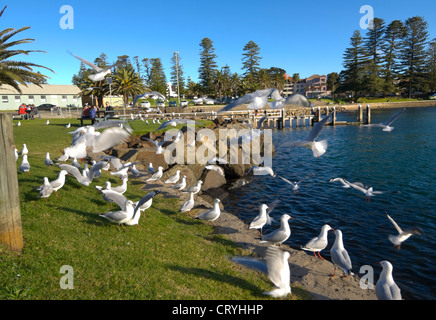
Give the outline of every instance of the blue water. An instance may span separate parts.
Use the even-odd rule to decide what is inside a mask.
[[[290,221],[292,233],[286,244],[298,248],[320,232],[321,226],[326,223],[343,232],[344,244],[351,258],[354,272],[358,273],[361,266],[370,264],[374,269],[374,281],[377,281],[381,268],[376,261],[387,260],[394,265],[393,277],[402,291],[403,299],[436,299],[436,194],[435,190],[436,169],[436,108],[409,108],[392,124],[395,128],[390,134],[382,129],[351,125],[326,126],[317,140],[328,139],[328,151],[319,158],[314,158],[310,149],[280,147],[287,142],[304,139],[312,127],[285,128],[281,130],[273,130],[273,141],[275,148],[273,167],[275,173],[293,181],[312,173],[316,175],[302,183],[298,196],[281,179],[268,176],[256,176],[252,183],[233,191],[223,203],[227,210],[246,220],[258,214],[258,205],[280,199],[282,203],[270,214],[277,221],[270,226],[265,226],[263,232],[267,233],[278,227],[280,222],[279,217],[286,212],[296,219]],[[364,202],[364,195],[357,190],[341,188],[340,183],[329,183],[330,178],[342,177],[350,181],[359,181],[380,191],[400,191],[400,193],[377,195],[368,202]],[[404,230],[415,225],[424,230],[423,236],[413,236],[404,242],[399,251],[388,240],[388,234],[396,234],[395,228],[386,217],[385,210]],[[371,123],[382,123],[400,109],[381,110],[372,110]],[[336,116],[339,121],[355,121],[357,113],[340,113]],[[334,234],[329,232],[329,245],[321,254],[330,261],[329,251],[334,241]]]

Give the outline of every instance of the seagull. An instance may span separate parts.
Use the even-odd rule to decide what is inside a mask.
[[[271,175],[269,176],[275,177],[276,175],[271,167],[267,166],[260,167],[258,166],[252,166],[247,173],[248,176],[252,171],[253,175]]]
[[[403,231],[395,221],[386,213],[386,214],[388,218],[394,226],[398,233],[398,235],[389,235],[388,238],[393,245],[399,249],[400,249],[402,242],[403,242],[413,235],[422,235],[422,229],[416,226]]]
[[[64,127],[69,128],[71,127],[71,124],[69,123]]]
[[[53,192],[53,188],[49,182],[48,178],[46,177],[44,177],[43,180],[43,185],[39,193],[38,198],[48,198]]]
[[[291,230],[289,226],[288,220],[294,218],[287,214],[283,214],[281,217],[281,227],[267,234],[262,236],[260,243],[265,243],[269,242],[273,244],[278,244],[279,246],[290,237],[291,233]]]
[[[44,162],[46,166],[53,166],[53,162],[50,158],[49,152],[47,152],[46,155],[45,162]]]
[[[133,219],[134,219],[136,214],[138,210],[141,212],[142,212],[151,207],[152,203],[153,197],[158,194],[161,193],[161,190],[157,190],[148,194],[135,203],[135,208],[133,216],[132,220]]]
[[[374,192],[373,187],[368,187],[359,182],[354,182],[352,183],[348,182],[349,186],[355,189],[364,193],[365,197],[365,201],[370,201],[371,197],[376,195],[377,194],[382,194],[387,192],[379,191],[375,191]]]
[[[115,224],[122,225],[130,223],[135,223],[131,221],[133,217],[134,211],[134,204],[131,200],[127,200],[124,196],[114,191],[110,190],[102,190],[105,196],[112,200],[113,202],[117,203],[121,210],[114,212],[110,212],[98,215],[104,218]]]
[[[58,197],[57,191],[63,187],[65,183],[65,178],[68,173],[67,171],[63,170],[62,169],[59,173],[58,178],[50,182],[50,184],[53,188],[53,190]]]
[[[309,107],[310,103],[308,99],[303,95],[299,94],[294,94],[284,98],[282,98],[272,102],[268,102],[268,106],[273,109],[281,108],[285,106],[286,105],[297,105],[305,107]]]
[[[352,271],[352,265],[351,260],[346,249],[344,248],[341,230],[337,229],[334,232],[336,237],[333,245],[330,251],[331,258],[334,265],[334,272],[330,275],[331,277],[335,276],[335,272],[337,267],[343,271],[345,278],[349,275],[347,274],[354,275]]]
[[[150,162],[147,170],[149,174],[151,174],[155,173],[155,169],[153,167],[152,163]]]
[[[183,190],[186,186],[186,175],[183,175],[181,180],[180,182],[175,184],[170,188],[178,190]]]
[[[165,179],[164,183],[169,184],[174,184],[178,182],[180,178],[180,170],[177,170],[175,174],[166,180]]]
[[[98,162],[89,169],[89,173],[85,176],[84,176],[80,173],[79,169],[71,165],[65,164],[59,164],[60,169],[67,171],[70,174],[74,176],[79,183],[88,186],[90,185],[95,177],[96,173],[104,166],[105,166],[107,162],[101,161],[99,162]]]
[[[88,128],[87,132],[81,135],[71,146],[64,149],[64,154],[65,154],[72,158],[85,158],[87,154],[86,148],[90,146],[93,153],[97,153],[113,147],[125,141],[130,135],[130,133],[123,129],[118,127],[114,127],[106,129],[101,133],[95,131],[95,127],[92,126]]]
[[[98,81],[102,81],[105,77],[106,75],[111,73],[111,68],[116,65],[120,63],[125,61],[125,59],[121,60],[118,60],[115,64],[104,67],[103,68],[99,67],[93,63],[82,58],[70,52],[69,51],[70,54],[95,70],[95,73],[88,76],[89,79],[95,82]]]
[[[291,185],[295,195],[299,193],[299,186],[301,182],[315,175],[313,173],[298,181],[292,182],[280,176],[278,177],[281,179]]]
[[[162,177],[163,173],[163,168],[164,167],[160,166],[158,167],[158,171],[154,173],[151,177],[144,181],[156,181],[160,179]]]
[[[128,170],[132,167],[131,166],[135,165],[138,162],[133,163],[129,162],[125,163],[125,164],[118,168],[116,172],[112,172],[109,174],[114,175],[118,175],[122,177],[126,177],[127,175]]]
[[[104,160],[110,162],[110,163],[117,171],[121,169],[123,166],[123,165],[120,160],[120,159],[114,156],[108,156],[104,155],[106,156],[99,156]]]
[[[265,204],[261,204],[258,216],[255,217],[251,222],[249,226],[249,229],[255,229],[259,230],[260,228],[259,234],[262,239],[262,230],[264,225],[266,224],[270,225],[273,221],[273,219],[269,216],[269,212],[273,211],[271,210],[267,210],[269,209],[268,205]]]
[[[163,99],[161,100],[167,101],[166,97],[159,92],[155,91],[150,91],[152,92],[149,92],[137,95],[135,97],[132,104],[133,106],[134,107],[138,99],[145,98],[143,99],[154,97],[158,99]]]
[[[197,216],[196,219],[203,220],[207,221],[212,222],[218,219],[220,215],[220,208],[219,203],[221,202],[220,199],[216,198],[214,201],[214,203],[213,208]]]
[[[50,122],[49,121],[48,119],[44,125],[49,125]]]
[[[136,177],[142,176],[141,172],[137,169],[135,164],[133,164],[130,168],[130,170],[133,176]]]
[[[128,179],[124,178],[123,180],[122,178],[122,184],[118,186],[112,187],[114,186],[109,187],[111,188],[110,190],[117,192],[121,194],[125,193],[127,190],[127,183]]]
[[[289,145],[292,147],[305,147],[311,149],[313,153],[314,157],[319,157],[325,153],[327,149],[327,140],[316,141],[314,140],[318,137],[325,125],[325,124],[332,114],[332,113],[325,117],[314,126],[311,130],[308,136],[305,140],[299,141],[294,142]]]
[[[17,126],[21,126],[21,122],[19,120],[16,125]]]
[[[24,154],[22,160],[22,161],[19,167],[20,172],[28,172],[30,175],[30,163],[29,163],[27,158],[27,154]]]
[[[383,131],[390,132],[395,128],[390,126],[406,109],[407,108],[403,108],[400,112],[397,113],[392,117],[388,120],[382,123],[376,124],[368,124],[363,126],[372,127],[379,127],[383,128]]]
[[[195,193],[191,192],[190,193],[189,199],[185,202],[184,202],[179,211],[184,212],[189,212],[193,209],[194,205],[194,194]]]
[[[378,263],[383,267],[383,269],[376,284],[375,289],[376,295],[379,300],[402,300],[401,291],[395,282],[392,275],[393,267],[389,261],[385,260]]]
[[[216,172],[222,176],[225,177],[225,173],[223,169],[223,168],[220,167],[216,165],[206,165],[204,169],[207,170],[215,171]]]
[[[326,248],[328,244],[328,240],[327,236],[329,231],[334,229],[329,226],[330,225],[326,224],[321,227],[321,232],[318,237],[315,237],[303,246],[300,248],[307,251],[311,251],[313,252],[315,256],[325,260],[320,254],[320,250],[321,251]],[[317,256],[316,252],[318,252],[318,256]]]
[[[244,104],[248,104],[247,109],[262,109],[268,102],[268,97],[271,97],[273,99],[281,99],[279,92],[276,88],[270,88],[268,89],[258,90],[252,93],[245,94],[245,95],[233,101],[229,104],[223,108],[218,111],[218,113],[228,111],[236,107]]]
[[[142,140],[148,141],[154,144],[156,149],[156,154],[163,154],[164,152],[163,144],[167,142],[165,139],[162,139],[159,143],[159,141],[152,140],[148,138],[144,137],[141,137],[141,141]]]
[[[28,149],[26,144],[23,144],[23,149],[17,153],[19,154],[18,155],[22,156],[23,155],[27,155],[28,153]]]
[[[203,184],[203,182],[202,180],[198,180],[196,184],[195,185],[190,187],[187,189],[182,191],[182,192],[193,193],[194,195],[200,192],[202,184]]]
[[[14,150],[15,161],[17,161],[19,157],[18,151],[15,147]]]
[[[276,287],[274,290],[262,293],[277,298],[281,298],[285,297],[289,294],[291,294],[290,279],[290,269],[288,260],[290,256],[289,252],[273,246],[269,246],[266,250],[266,253],[264,258],[265,262],[259,259],[248,257],[233,257],[231,260],[242,265],[249,267],[266,274]]]
[[[329,182],[334,182],[338,181],[342,183],[344,189],[345,188],[349,188],[351,187],[349,183],[349,182],[342,178],[338,177],[339,178],[334,178],[329,180]]]

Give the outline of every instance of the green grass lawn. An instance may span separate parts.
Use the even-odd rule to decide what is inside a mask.
[[[101,177],[89,187],[82,186],[71,176],[67,176],[66,185],[58,191],[59,198],[53,194],[47,199],[38,199],[34,188],[42,184],[44,175],[51,180],[57,177],[60,168],[44,166],[45,153],[49,151],[54,161],[61,155],[60,151],[71,143],[71,136],[67,132],[72,131],[80,125],[76,119],[51,119],[48,126],[43,125],[45,120],[21,120],[22,126],[14,128],[15,143],[19,151],[25,142],[29,150],[28,158],[31,166],[30,175],[18,173],[24,248],[19,255],[9,252],[4,246],[0,246],[0,299],[266,299],[262,292],[271,290],[274,286],[265,275],[239,266],[229,261],[229,257],[248,253],[227,239],[213,232],[213,227],[178,212],[181,204],[180,200],[159,195],[154,198],[153,206],[141,216],[139,225],[121,229],[100,217],[101,213],[118,210],[117,204],[105,202],[94,186],[109,180],[116,186],[121,181],[104,170]],[[132,201],[136,201],[149,192],[142,189],[144,183],[130,178],[128,190],[124,195]],[[61,289],[60,282],[64,274],[59,271],[64,264],[73,268],[74,289]],[[135,132],[145,132],[144,122],[137,120],[130,123]],[[297,288],[293,289],[294,297],[307,299],[308,295]],[[69,121],[73,125],[70,129],[64,127]],[[18,169],[21,157],[17,162]]]

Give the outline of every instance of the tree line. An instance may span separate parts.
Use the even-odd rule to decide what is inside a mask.
[[[423,17],[417,16],[406,19],[404,22],[400,20],[394,20],[387,24],[382,18],[374,18],[366,33],[363,36],[359,30],[355,30],[350,39],[350,45],[343,54],[343,69],[339,74],[335,73],[328,74],[328,88],[336,93],[351,93],[354,97],[365,96],[384,96],[399,93],[404,96],[413,97],[436,92],[436,39],[429,41],[428,24]]]

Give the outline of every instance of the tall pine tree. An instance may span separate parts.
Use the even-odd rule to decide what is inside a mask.
[[[426,69],[428,70],[427,72],[428,90],[433,93],[436,93],[436,38],[434,38],[430,43],[428,49],[427,61],[427,65]]]
[[[405,23],[406,30],[406,34],[400,56],[401,62],[400,62],[403,69],[403,79],[402,86],[408,94],[409,98],[411,97],[414,92],[420,92],[425,86],[425,78],[424,73],[426,62],[426,51],[428,35],[428,30],[427,32],[428,25],[424,18],[417,15],[416,17],[408,18]]]
[[[175,52],[172,57],[171,60],[171,64],[172,64],[171,68],[170,79],[172,86],[173,91],[180,94],[181,95],[183,95],[185,91],[185,79],[182,65],[180,62],[181,59],[179,54]]]
[[[161,60],[160,58],[154,58],[150,59],[151,63],[150,74],[150,80],[148,84],[149,88],[153,91],[156,91],[162,93],[160,94],[166,95],[167,84],[166,77]]]
[[[200,66],[198,70],[199,72],[200,85],[202,86],[203,93],[208,94],[212,94],[214,91],[214,85],[213,87],[214,80],[214,76],[217,69],[217,64],[215,60],[218,56],[214,53],[215,51],[213,45],[213,41],[208,38],[203,38],[200,43],[201,50],[200,55]]]
[[[380,63],[382,58],[383,38],[385,30],[384,20],[379,18],[374,18],[371,22],[373,28],[369,28],[366,36],[364,41],[365,55],[366,55],[364,65],[363,87],[366,92],[367,93],[373,96],[383,91],[383,79],[380,75]]]

